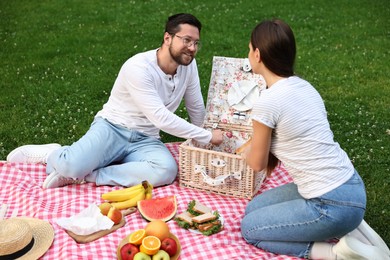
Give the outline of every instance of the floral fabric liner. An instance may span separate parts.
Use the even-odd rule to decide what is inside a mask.
[[[201,145],[192,141],[192,146],[210,150],[229,153],[233,153],[240,146],[248,140],[251,135],[251,109],[246,111],[237,111],[234,107],[229,105],[228,99],[229,91],[234,85],[240,82],[252,82],[257,85],[258,93],[266,88],[266,84],[262,76],[255,74],[248,70],[248,59],[242,58],[235,58],[215,56],[213,59],[212,73],[208,93],[206,108],[206,115],[204,125],[205,129],[218,128],[224,130],[224,140],[222,144],[218,146],[210,145]]]

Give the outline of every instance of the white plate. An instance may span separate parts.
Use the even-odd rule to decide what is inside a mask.
[[[250,81],[246,80],[242,80],[242,81],[235,82],[229,90],[228,93],[228,101],[229,105],[238,111],[246,111],[252,109],[254,103],[259,96],[260,91],[257,83]]]
[[[187,230],[193,233],[198,234],[204,235],[198,230],[196,229],[190,229],[190,228]],[[218,220],[222,221],[221,222],[222,227],[224,223],[224,220],[222,216],[220,215],[218,219]]]

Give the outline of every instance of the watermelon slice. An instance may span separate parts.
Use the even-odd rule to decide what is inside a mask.
[[[175,216],[177,209],[176,195],[160,198],[149,199],[138,201],[137,206],[140,213],[142,217],[148,221],[161,220],[165,222],[169,221],[171,219]]]

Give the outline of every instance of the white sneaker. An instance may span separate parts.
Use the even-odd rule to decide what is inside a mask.
[[[61,147],[61,145],[54,143],[50,144],[40,145],[25,145],[17,148],[12,151],[8,154],[7,159],[8,162],[21,163],[39,163],[46,164],[48,155],[55,150]]]
[[[390,251],[386,244],[380,236],[363,220],[361,223],[357,228],[362,235],[373,245],[381,249],[382,250],[390,257]]]
[[[341,259],[346,260],[389,260],[390,257],[385,254],[381,249],[375,246],[365,244],[361,242],[355,238],[350,236],[343,236],[337,244],[333,246],[333,251],[337,256],[337,260]]]
[[[62,187],[67,185],[74,184],[81,184],[86,182],[83,180],[76,179],[65,177],[61,175],[55,171],[54,171],[47,176],[42,186],[45,189]]]

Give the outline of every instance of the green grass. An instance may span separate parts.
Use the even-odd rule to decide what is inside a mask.
[[[119,69],[125,60],[136,53],[158,47],[161,43],[166,17],[178,12],[191,12],[203,22],[202,40],[203,46],[197,57],[203,93],[206,98],[213,56],[246,57],[250,32],[257,23],[265,18],[280,17],[289,23],[295,32],[298,49],[296,72],[315,86],[324,98],[335,138],[347,152],[366,183],[368,199],[368,207],[365,219],[373,227],[390,243],[390,179],[389,155],[390,139],[390,93],[389,89],[390,27],[388,21],[390,10],[387,0],[291,1],[255,1],[231,0],[218,2],[209,0],[179,1],[168,0],[110,1],[45,0],[39,1],[16,0],[10,1],[0,0],[0,116],[0,159],[4,159],[12,149],[23,144],[56,142],[70,144],[82,136],[89,127],[94,115],[106,101]],[[164,141],[179,140],[164,133]],[[180,109],[179,114],[186,116],[185,110]]]

